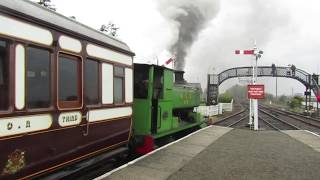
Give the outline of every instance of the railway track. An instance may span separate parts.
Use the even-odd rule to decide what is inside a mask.
[[[311,121],[320,122],[320,118],[316,118],[308,116],[303,115],[298,113],[293,112],[280,109],[270,106],[266,105],[258,105],[261,107],[273,110],[274,111],[281,113],[285,113],[287,115],[289,114],[295,116],[295,117],[299,117],[303,119],[306,119]]]
[[[315,133],[320,135],[320,120],[318,119],[309,117],[294,113],[268,107],[269,106],[263,106],[259,105],[259,130],[278,130],[276,131],[284,130],[307,130]],[[235,114],[225,118],[213,124],[215,125],[229,127],[237,128],[248,129],[248,125],[246,120],[248,119],[249,113],[248,108],[245,109]]]
[[[306,118],[305,116],[299,115],[294,114],[290,112],[282,111],[270,108],[268,108],[261,106],[262,107],[259,109],[264,109],[265,112],[270,113],[271,113],[278,118],[300,129],[307,130],[315,133],[320,134],[320,121],[316,119],[312,118]]]
[[[271,113],[265,110],[262,110],[260,107],[259,112],[262,112],[259,115],[260,119],[267,124],[267,125],[273,129],[278,130],[299,130],[299,127],[296,126],[292,124],[287,122]]]
[[[237,113],[224,118],[212,124],[215,125],[229,127],[240,127],[239,124],[244,121],[248,119],[249,113],[247,108],[246,108],[241,111]]]
[[[261,124],[260,122],[263,122],[264,124],[263,128],[264,127],[266,127],[270,128],[274,130],[280,131],[280,129],[276,126],[271,123],[263,118],[259,117],[259,122]]]

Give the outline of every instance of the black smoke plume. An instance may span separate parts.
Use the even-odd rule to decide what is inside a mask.
[[[168,49],[175,58],[175,69],[179,70],[183,70],[185,65],[185,60],[193,44],[197,39],[201,31],[205,28],[208,23],[216,14],[218,10],[218,0],[195,0],[191,1],[185,0],[171,1],[167,0],[159,1],[159,10],[161,14],[169,20],[175,23],[177,30],[177,37],[173,40],[171,45],[169,45]]]

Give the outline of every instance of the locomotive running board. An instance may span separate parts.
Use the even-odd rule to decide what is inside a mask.
[[[128,148],[126,147],[121,147],[114,150],[95,156],[91,158],[86,159],[79,162],[65,167],[55,171],[46,175],[41,175],[43,176],[36,177],[36,179],[41,179],[52,180],[68,178],[70,176],[76,176],[77,173],[81,173],[80,171],[84,170],[102,162],[103,161],[110,159],[113,157],[118,157],[115,155],[119,155],[119,154],[128,152]]]

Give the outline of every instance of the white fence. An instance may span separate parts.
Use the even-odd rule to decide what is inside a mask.
[[[200,106],[195,108],[194,111],[199,113],[204,116],[212,116],[216,115],[221,114],[221,110],[219,113],[219,105],[214,105],[216,106]]]
[[[195,108],[194,111],[199,113],[204,116],[214,116],[220,114],[221,114],[226,111],[232,111],[233,109],[233,101],[232,99],[231,103],[219,103],[218,105],[206,106],[200,106]]]
[[[233,101],[230,102],[232,103],[219,103],[218,105],[222,106],[222,110],[225,111],[231,112],[233,109]]]

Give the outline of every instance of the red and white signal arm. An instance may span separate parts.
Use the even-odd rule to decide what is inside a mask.
[[[254,55],[254,50],[235,50],[235,54],[239,54],[250,55]]]
[[[264,84],[252,84],[247,86],[248,94],[248,98],[251,99],[263,99],[265,98],[264,85]]]

